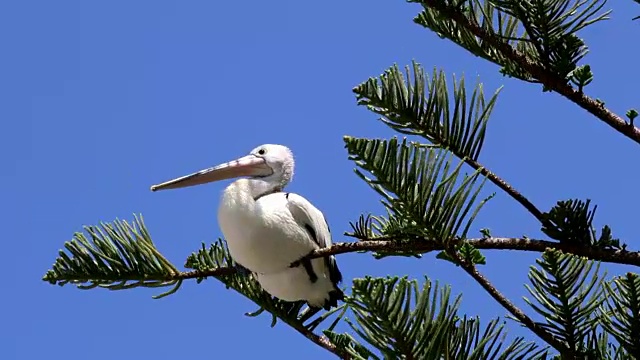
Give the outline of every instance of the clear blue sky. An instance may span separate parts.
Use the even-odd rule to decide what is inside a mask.
[[[64,242],[83,226],[142,213],[157,246],[178,266],[203,242],[213,242],[220,234],[215,215],[224,183],[156,194],[149,191],[149,185],[234,158],[265,142],[290,145],[297,158],[296,176],[289,190],[302,194],[326,213],[337,242],[346,240],[340,235],[361,212],[382,212],[376,194],[354,175],[342,143],[343,135],[390,138],[394,133],[376,121],[376,116],[355,105],[351,88],[395,63],[405,66],[415,59],[427,68],[442,67],[450,74],[466,74],[471,85],[479,77],[488,93],[505,85],[492,119],[481,161],[546,210],[559,199],[591,197],[598,206],[597,225],[610,224],[615,234],[637,250],[639,147],[555,94],[542,93],[538,87],[500,77],[497,67],[472,56],[411,22],[420,7],[401,1],[355,1],[295,2],[171,1],[4,1],[0,6],[0,119],[0,181],[3,242],[0,348],[1,359],[198,359],[276,357],[283,359],[325,359],[331,356],[282,324],[270,330],[268,317],[249,318],[242,315],[256,307],[211,279],[199,285],[188,282],[178,294],[161,300],[152,300],[153,291],[139,289],[120,292],[54,287],[40,280]],[[587,57],[596,78],[586,90],[622,115],[631,106],[639,107],[637,60],[640,53],[636,44],[640,23],[630,20],[640,9],[629,0],[608,3],[616,7],[612,20],[582,32],[593,52]],[[465,292],[462,309],[485,320],[506,314],[467,275],[452,265],[434,258],[373,260],[369,255],[349,254],[338,257],[346,280],[367,275],[408,274],[419,279],[424,274],[453,286],[454,293]],[[539,227],[529,214],[500,192],[478,219],[477,228],[489,227],[495,236],[539,236]],[[523,254],[487,252],[489,265],[480,269],[521,307],[527,268],[536,256]],[[512,333],[531,335],[511,322]],[[612,273],[621,272],[622,267],[608,267]]]

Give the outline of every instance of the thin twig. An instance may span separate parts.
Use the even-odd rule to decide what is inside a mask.
[[[561,355],[571,355],[570,349],[558,339],[529,317],[520,309],[508,299],[481,274],[473,264],[466,261],[459,256],[456,251],[448,251],[449,255],[453,257],[463,269],[501,305],[523,324],[539,337],[556,349]],[[574,358],[572,355],[567,358]]]
[[[451,19],[468,30],[473,34],[495,48],[510,60],[515,62],[547,88],[554,91],[570,100],[625,136],[640,144],[640,129],[628,123],[624,119],[607,108],[600,102],[584,94],[567,83],[566,79],[560,78],[539,64],[531,60],[527,56],[503,41],[495,34],[486,30],[473,19],[466,16],[458,9],[447,5],[443,2],[434,0],[423,0],[425,4]]]
[[[508,183],[494,173],[490,171],[475,160],[465,156],[464,160],[467,164],[476,170],[480,169],[480,173],[488,178],[493,183],[508,194],[532,214],[541,224],[545,225],[548,221],[544,217],[542,212],[530,201]]]

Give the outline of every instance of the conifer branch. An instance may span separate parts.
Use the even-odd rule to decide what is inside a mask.
[[[636,266],[640,267],[640,252],[622,250],[604,249],[595,247],[579,246],[551,241],[525,238],[506,238],[492,237],[490,238],[478,238],[464,240],[470,245],[477,249],[492,250],[507,250],[537,252],[543,253],[546,249],[556,249],[564,252],[602,262]],[[445,246],[441,242],[417,240],[400,242],[388,237],[372,239],[361,239],[361,241],[336,243],[330,247],[316,250],[307,256],[308,259],[356,252],[387,252],[410,251],[416,254],[445,250]],[[198,278],[214,277],[235,274],[238,270],[233,266],[177,273],[166,280],[182,280]]]
[[[460,257],[456,251],[450,251],[448,248],[447,252],[463,269],[501,305],[523,324],[539,337],[557,350],[561,355],[572,355],[570,349],[552,334],[535,322],[520,309],[508,299],[483,276],[477,269],[474,264],[468,262]],[[572,356],[567,358],[573,358]]]
[[[543,253],[547,249],[556,249],[564,252],[598,261],[636,266],[640,267],[640,252],[608,249],[555,242],[553,241],[524,238],[510,238],[490,237],[464,240],[470,245],[478,249],[493,250],[513,250]],[[317,250],[310,254],[309,258],[355,252],[370,251],[380,252],[408,251],[416,253],[424,253],[445,250],[445,246],[442,242],[418,240],[414,241],[397,241],[392,238],[381,237],[372,239],[361,239],[357,242],[346,242],[333,244],[331,247]],[[453,240],[452,244],[457,243]]]
[[[89,288],[99,286],[117,290],[139,286],[156,287],[161,287],[174,285],[190,279],[203,279],[209,277],[223,278],[239,273],[238,268],[221,263],[214,266],[209,263],[190,271],[180,271],[170,264],[170,271],[128,272],[121,271],[117,273],[98,271],[87,273],[62,269],[48,272],[43,280],[55,284],[64,285],[68,283],[78,284],[81,288]],[[510,238],[490,237],[463,240],[467,243],[477,249],[492,250],[515,250],[541,253],[548,249],[556,249],[564,252],[602,262],[631,265],[640,267],[640,252],[602,248],[601,247],[526,238]],[[306,257],[315,258],[357,252],[404,252],[416,254],[445,250],[444,242],[419,239],[408,241],[400,241],[392,237],[379,236],[372,238],[357,238],[361,241],[336,243],[330,247],[316,250]],[[461,240],[453,240],[450,244],[455,245]],[[111,257],[116,260],[119,256],[114,253]],[[84,262],[76,264],[81,266]],[[59,264],[53,269],[58,269]],[[117,286],[108,284],[120,284]],[[81,285],[87,283],[91,285]]]
[[[466,29],[479,38],[496,49],[511,61],[515,62],[547,88],[556,92],[578,105],[620,133],[640,144],[640,129],[628,123],[620,116],[605,107],[602,102],[592,98],[568,84],[566,79],[560,78],[513,47],[503,39],[482,27],[475,19],[468,17],[458,8],[448,5],[444,1],[432,0],[420,0],[422,4],[436,10],[441,14],[454,21],[460,26]]]
[[[535,217],[542,225],[549,226],[541,211],[532,202],[503,179],[482,165],[478,160],[485,138],[487,123],[497,100],[498,91],[486,102],[483,87],[479,84],[472,93],[471,98],[467,100],[464,77],[457,81],[453,80],[453,91],[450,96],[444,73],[435,71],[431,77],[427,76],[421,66],[415,62],[412,64],[413,76],[407,67],[405,75],[394,65],[378,78],[371,78],[354,88],[359,105],[365,105],[370,111],[383,116],[382,123],[403,134],[423,136],[436,147],[448,150],[513,198]],[[363,144],[376,144],[368,139],[361,140],[345,135],[344,140],[352,157],[357,147]],[[386,173],[374,167],[378,179]],[[393,177],[396,170],[387,176]],[[356,153],[366,153],[361,150]],[[388,161],[382,163],[388,166]]]
[[[314,343],[339,357],[340,359],[349,360],[352,358],[351,355],[331,342],[327,337],[323,335],[321,336],[308,329],[300,323],[286,323],[290,326],[308,339]]]
[[[192,271],[181,271],[161,254],[154,244],[141,216],[135,216],[133,223],[117,220],[112,223],[102,223],[98,226],[84,226],[85,233],[76,233],[71,241],[65,242],[65,250],[61,250],[52,268],[44,275],[43,280],[56,285],[76,284],[78,288],[85,289],[100,287],[112,290],[123,290],[138,287],[156,288],[171,287],[171,289],[154,297],[159,298],[175,293],[180,287],[184,280],[195,279],[199,282],[208,277],[213,277],[260,306],[260,310],[246,315],[255,317],[265,310],[272,314],[272,327],[278,318],[308,339],[343,359],[350,359],[350,355],[341,349],[325,336],[316,334],[314,330],[339,308],[334,309],[314,319],[310,320],[319,310],[308,308],[301,313],[304,302],[285,302],[274,298],[262,290],[252,277],[239,272],[221,239],[208,249],[204,247],[189,257],[184,265]]]
[[[582,257],[566,254],[556,250],[549,250],[544,252],[540,258],[536,260],[537,266],[531,266],[529,273],[530,284],[524,285],[532,298],[524,297],[525,302],[545,321],[538,323],[567,346],[570,351],[581,356],[586,355],[584,346],[598,321],[594,314],[604,300],[603,278],[599,273],[600,264]]]
[[[495,185],[509,195],[520,204],[542,224],[547,224],[548,220],[543,216],[543,212],[538,209],[530,200],[508,183],[497,175],[481,165],[478,161],[470,158],[463,158],[464,161],[475,170],[479,170],[481,174],[485,176]]]

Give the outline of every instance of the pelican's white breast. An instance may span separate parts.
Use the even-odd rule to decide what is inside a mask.
[[[218,220],[223,234],[227,242],[231,256],[237,262],[251,271],[259,273],[274,273],[288,269],[290,264],[298,260],[313,250],[316,246],[306,229],[298,224],[287,207],[287,200],[284,193],[278,193],[262,196],[256,202],[251,196],[250,191],[242,191],[244,186],[248,186],[248,180],[238,180],[226,188],[223,194],[218,213]]]

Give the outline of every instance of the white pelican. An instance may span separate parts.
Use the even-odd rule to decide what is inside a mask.
[[[239,159],[150,187],[152,191],[187,187],[221,180],[246,176],[233,182],[224,190],[218,212],[218,221],[232,257],[237,263],[253,272],[264,290],[281,300],[290,301],[306,300],[311,307],[329,309],[337,304],[337,300],[343,300],[344,295],[337,285],[343,279],[334,256],[298,261],[316,249],[328,247],[332,244],[330,230],[322,212],[301,196],[293,193],[283,192],[284,187],[290,182],[293,175],[294,163],[292,152],[284,145],[266,144],[253,149],[250,154]]]

